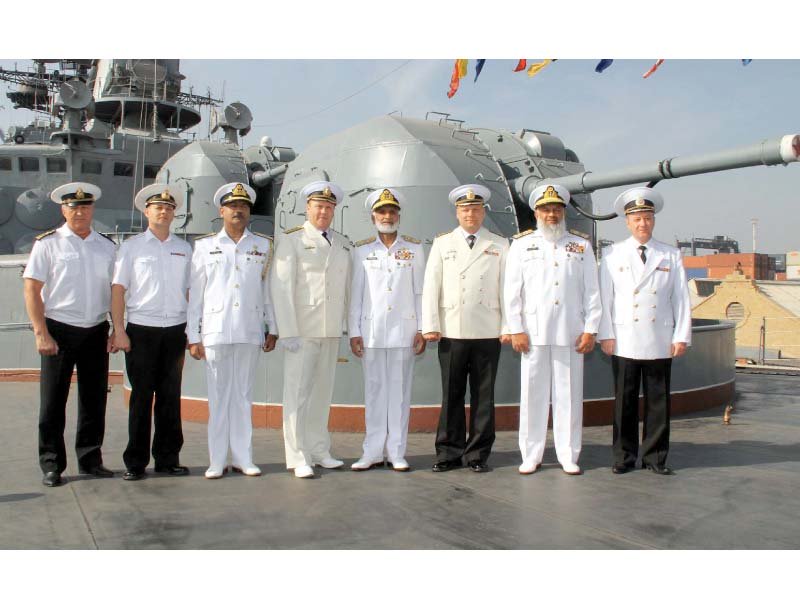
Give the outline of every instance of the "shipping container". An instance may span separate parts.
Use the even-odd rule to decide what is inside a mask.
[[[795,266],[800,265],[800,251],[791,251],[786,253],[786,265],[787,267],[791,265]]]
[[[687,274],[687,279],[706,278],[708,277],[708,268],[685,268],[686,276]]]
[[[787,265],[786,276],[787,280],[796,280],[800,279],[800,265]]]

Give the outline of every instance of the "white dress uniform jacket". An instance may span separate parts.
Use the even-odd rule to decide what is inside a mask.
[[[411,347],[417,332],[421,330],[422,318],[421,308],[425,265],[424,251],[420,241],[399,235],[391,247],[387,248],[378,237],[369,242],[356,247],[354,254],[353,273],[350,297],[349,324],[349,337],[362,337],[366,348],[388,348]]]
[[[223,228],[218,234],[197,239],[192,259],[191,283],[187,319],[187,337],[190,344],[202,342],[206,346],[241,343],[261,346],[264,342],[265,324],[271,334],[276,332],[275,318],[270,297],[270,279],[268,275],[272,253],[272,239],[246,230],[237,244],[227,234]]]
[[[598,339],[616,339],[615,355],[640,360],[664,359],[671,357],[671,344],[680,342],[691,343],[691,307],[685,272],[679,250],[653,239],[646,244],[647,263],[642,264],[638,249],[639,243],[632,236],[606,250],[601,262],[600,279],[603,312]]]
[[[589,242],[578,236],[568,233],[555,242],[548,242],[539,231],[515,239],[510,248],[505,273],[504,297],[507,323],[510,333],[528,332],[531,345],[547,345],[574,346],[578,336],[583,333],[597,334],[602,313],[595,256]]]
[[[93,230],[84,240],[64,224],[52,233],[41,236],[34,244],[22,277],[43,281],[42,294],[46,317],[72,326],[87,328],[92,327],[106,320],[110,309],[111,285],[116,249],[116,245],[109,239]]]
[[[440,235],[434,240],[426,266],[422,304],[423,308],[422,332],[440,332],[443,337],[458,339],[482,339],[495,338],[507,332],[503,304],[503,283],[506,259],[509,246],[508,240],[481,228],[476,235],[477,239],[472,249],[467,245],[462,229],[458,227],[451,232]]]
[[[187,297],[190,281],[192,250],[189,243],[171,234],[162,242],[149,230],[123,242],[118,252],[112,284],[122,285],[126,291],[126,306],[128,322],[138,325],[154,327],[171,327],[186,322],[188,302]]]
[[[346,327],[346,307],[348,302],[351,256],[349,239],[329,229],[331,240],[330,245],[316,228],[307,221],[299,228],[291,229],[281,236],[277,245],[272,278],[272,292],[279,335],[283,338],[301,337],[324,338],[340,338]]]

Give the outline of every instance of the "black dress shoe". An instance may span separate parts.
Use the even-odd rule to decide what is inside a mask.
[[[79,469],[79,473],[83,475],[91,475],[95,477],[102,478],[109,478],[113,477],[114,473],[101,464],[96,466],[88,468],[83,468]]]
[[[628,472],[633,469],[631,466],[624,464],[614,464],[612,467],[612,473],[617,474],[623,474]]]
[[[42,480],[43,485],[50,487],[56,487],[62,485],[63,481],[59,472],[51,471],[45,474]]]
[[[647,463],[642,463],[642,468],[649,470],[657,474],[662,475],[674,475],[674,471],[668,467],[661,465],[654,465]]]
[[[161,466],[156,466],[154,470],[158,473],[161,473],[173,476],[185,476],[191,474],[188,468],[184,466],[178,465],[165,467]]]
[[[474,472],[479,473],[487,472],[489,470],[486,463],[479,460],[473,460],[468,463],[469,468]]]
[[[128,481],[135,481],[143,479],[145,476],[145,471],[137,469],[127,469],[123,475],[123,480]]]
[[[461,468],[462,464],[460,460],[448,460],[444,461],[440,461],[435,463],[432,468],[432,472],[445,472],[457,468]]]

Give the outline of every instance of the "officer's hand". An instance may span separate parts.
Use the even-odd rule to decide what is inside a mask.
[[[414,354],[419,355],[425,351],[426,347],[426,341],[422,333],[418,332],[415,335],[413,344]]]
[[[351,351],[356,357],[362,358],[364,346],[363,345],[363,338],[360,336],[356,337],[350,338],[350,345]]]
[[[687,349],[687,344],[684,342],[672,343],[671,353],[671,357],[675,358],[679,357],[685,354]]]
[[[196,360],[205,360],[206,356],[203,344],[201,343],[196,343],[194,344],[189,344],[189,352],[192,357]]]
[[[606,354],[610,356],[614,353],[615,347],[615,340],[613,339],[600,340],[600,342],[602,351]]]
[[[512,336],[509,334],[501,334],[499,338],[499,341],[503,344],[510,344],[512,340]]]
[[[264,352],[269,352],[275,349],[277,342],[278,337],[273,334],[267,334],[265,341],[262,347]]]
[[[106,350],[107,353],[111,353],[115,352],[113,342],[113,336],[109,335],[107,339]]]
[[[128,353],[131,349],[131,344],[128,334],[123,330],[115,331],[111,339],[112,343],[112,347],[111,350],[113,354],[120,350]]]
[[[439,332],[428,332],[423,334],[424,339],[428,342],[436,342],[440,341],[441,337],[441,333]]]
[[[588,333],[582,333],[576,340],[576,351],[581,354],[585,354],[590,353],[594,349],[595,343],[595,338],[592,334]]]
[[[514,351],[522,353],[527,353],[529,350],[529,337],[526,333],[522,332],[523,333],[512,334],[510,335],[512,347]]]
[[[37,350],[41,356],[52,356],[58,354],[59,350],[57,342],[50,335],[46,330],[44,333],[35,336]]]
[[[281,338],[279,342],[282,347],[289,352],[295,353],[299,351],[302,345],[302,341],[300,337],[290,337],[286,338]]]

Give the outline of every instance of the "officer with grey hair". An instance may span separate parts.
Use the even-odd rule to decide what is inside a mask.
[[[364,203],[379,234],[355,243],[350,299],[349,328],[351,352],[362,359],[365,391],[365,417],[366,431],[361,458],[351,466],[352,470],[363,471],[382,464],[386,458],[395,471],[408,471],[410,467],[405,459],[415,356],[424,353],[426,343],[421,333],[421,300],[424,280],[425,258],[421,242],[413,237],[398,234],[401,210],[406,201],[397,189],[380,187],[368,195]]]
[[[63,484],[61,475],[68,465],[64,441],[65,411],[73,369],[77,369],[78,389],[78,419],[75,444],[79,473],[102,477],[113,477],[113,472],[103,466],[101,447],[104,439],[110,341],[108,318],[110,307],[111,283],[116,247],[111,239],[92,228],[95,202],[101,198],[101,188],[86,182],[74,182],[57,187],[50,195],[52,201],[60,205],[65,225],[37,236],[23,275],[25,304],[34,332],[37,350],[41,356],[39,431],[39,460],[45,486],[54,487]]]

